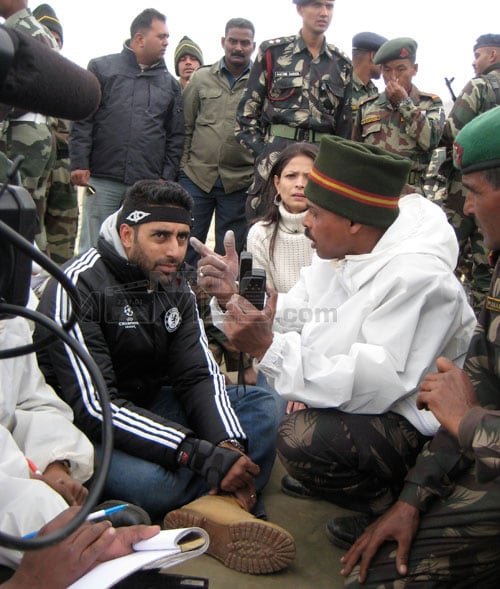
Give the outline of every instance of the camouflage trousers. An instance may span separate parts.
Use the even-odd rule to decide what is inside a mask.
[[[44,220],[46,209],[46,190],[48,176],[55,160],[55,149],[51,131],[48,124],[23,121],[10,121],[0,143],[0,150],[6,154],[8,158],[12,160],[19,155],[25,156],[19,170],[22,184],[34,199],[38,216],[38,226],[35,238],[38,247],[43,251],[47,251],[47,241]]]
[[[61,264],[73,257],[78,225],[78,207],[76,187],[72,185],[70,178],[70,163],[68,158],[57,159],[49,175],[47,183],[45,223],[48,246],[51,257],[56,263]]]
[[[277,452],[283,464],[289,473],[317,496],[343,507],[373,515],[383,514],[398,497],[408,470],[414,465],[417,455],[428,438],[419,433],[405,418],[394,413],[378,415],[347,414],[335,409],[307,409],[289,414],[281,423],[278,431]]]
[[[482,484],[477,482],[471,469],[457,481],[451,494],[444,499],[436,499],[422,516],[419,529],[410,550],[407,576],[399,577],[395,565],[396,543],[388,543],[383,545],[372,562],[367,579],[362,586],[356,578],[360,571],[355,568],[344,584],[350,589],[434,589],[438,588],[461,589],[488,589],[498,587],[500,576],[500,485],[496,482]]]

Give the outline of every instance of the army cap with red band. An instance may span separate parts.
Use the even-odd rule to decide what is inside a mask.
[[[416,53],[418,45],[414,39],[407,37],[402,37],[394,39],[388,41],[381,46],[375,55],[373,60],[374,64],[384,64],[393,60],[404,59],[408,59],[414,64],[416,60]]]
[[[388,152],[376,146],[360,143],[334,136],[326,136],[321,139],[319,152],[315,160],[304,191],[306,198],[316,205],[354,222],[377,227],[387,228],[395,221],[399,213],[398,202],[411,167],[411,160]]]

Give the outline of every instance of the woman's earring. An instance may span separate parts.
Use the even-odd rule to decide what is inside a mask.
[[[277,194],[276,194],[274,198],[273,203],[275,206],[279,206],[282,201],[282,199],[279,193]]]

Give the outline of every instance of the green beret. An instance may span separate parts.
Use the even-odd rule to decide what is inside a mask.
[[[304,191],[306,197],[314,204],[350,220],[366,225],[387,228],[394,222],[399,213],[398,201],[411,169],[411,163],[408,159],[388,152],[378,147],[360,143],[334,136],[328,136],[321,139],[320,148]]]
[[[41,4],[35,8],[32,12],[33,15],[37,20],[51,31],[58,33],[61,39],[61,42],[63,42],[63,29],[61,24],[53,8],[47,4]]]
[[[453,145],[453,160],[455,167],[465,174],[477,171],[500,167],[500,106],[496,106],[471,120],[458,134]]]
[[[177,77],[179,74],[178,67],[178,63],[181,58],[186,55],[189,55],[197,59],[200,63],[200,65],[203,65],[203,55],[200,47],[192,40],[188,37],[184,36],[179,43],[176,48],[174,54],[174,58],[175,70]]]
[[[416,59],[417,41],[407,37],[402,37],[386,41],[380,48],[375,55],[373,60],[374,64],[383,64],[391,60],[404,59],[409,59],[413,64]]]

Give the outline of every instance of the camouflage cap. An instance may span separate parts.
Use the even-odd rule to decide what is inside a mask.
[[[404,59],[408,59],[412,62],[415,62],[416,56],[416,52],[418,45],[414,39],[406,37],[402,37],[387,41],[380,47],[374,57],[373,62],[376,64],[383,64],[391,60]]]
[[[63,29],[61,24],[54,10],[50,5],[46,4],[42,4],[34,8],[32,12],[33,16],[42,24],[47,27],[50,31],[58,33],[62,43],[63,41]]]
[[[474,52],[477,48],[484,47],[500,47],[500,34],[483,34],[477,38],[476,42],[474,46]]]
[[[377,51],[386,41],[387,43],[387,38],[372,32],[360,32],[352,37],[352,49],[359,49],[367,51]]]
[[[500,106],[496,106],[471,120],[458,134],[453,145],[453,160],[454,166],[464,174],[494,168],[500,167],[500,142],[498,139],[500,136]]]
[[[314,204],[350,220],[366,225],[387,228],[392,224],[399,214],[398,200],[407,180],[411,164],[410,160],[388,152],[378,147],[360,143],[334,136],[328,136],[321,139],[320,148],[304,191],[306,197]]]

